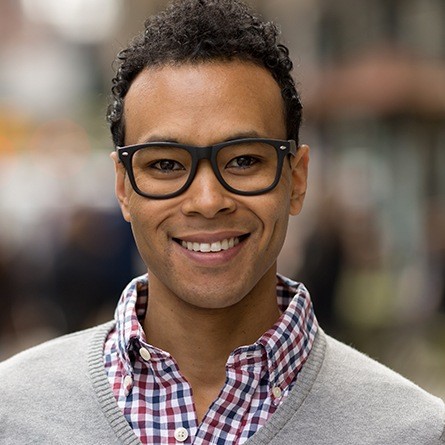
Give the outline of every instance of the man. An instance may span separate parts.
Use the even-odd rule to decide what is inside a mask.
[[[109,117],[116,150],[112,155],[116,173],[116,193],[124,218],[130,223],[140,252],[149,273],[132,281],[121,295],[114,322],[58,339],[12,358],[1,365],[0,443],[5,444],[47,443],[56,444],[160,444],[167,443],[204,444],[444,444],[444,403],[381,365],[325,335],[314,316],[305,286],[276,275],[276,260],[284,240],[289,216],[300,213],[306,190],[308,147],[297,143],[302,110],[290,71],[292,67],[286,47],[277,44],[277,30],[272,24],[262,22],[244,5],[234,0],[181,0],[147,22],[144,33],[120,54]]]

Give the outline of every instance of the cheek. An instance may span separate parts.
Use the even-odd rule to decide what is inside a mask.
[[[277,190],[278,193],[274,194],[267,202],[263,202],[260,209],[262,213],[260,217],[263,223],[264,233],[271,248],[276,249],[281,249],[286,234],[289,216],[290,205],[290,201],[287,193],[282,190],[281,191]]]
[[[280,206],[274,209],[275,211],[276,218],[274,222],[275,223],[274,228],[274,234],[280,246],[280,250],[286,236],[288,224],[289,216],[289,204],[287,201],[283,201]]]
[[[145,263],[152,262],[150,259],[158,260],[162,257],[166,257],[169,253],[170,245],[168,241],[168,233],[172,218],[177,210],[177,204],[172,200],[167,201],[157,200],[152,200],[145,198],[133,193],[129,198],[129,203],[128,207],[129,211],[131,227],[139,252]]]
[[[128,211],[132,230],[138,248],[145,261],[146,251],[152,250],[152,247],[147,248],[147,246],[156,244],[152,241],[156,239],[157,228],[159,224],[158,220],[155,216],[160,214],[159,210],[155,208],[151,205],[147,205],[148,201],[143,198],[140,198],[137,194],[136,196],[132,195],[129,201]]]
[[[275,218],[278,224],[283,224],[284,222],[287,226],[287,222],[290,213],[291,193],[290,179],[288,174],[284,174],[282,180],[274,191],[265,207],[268,211],[271,216],[271,218]]]
[[[280,250],[284,242],[286,236],[290,211],[290,188],[286,181],[283,185],[285,186],[276,192],[278,192],[274,199],[272,199],[267,208],[271,217],[270,223],[273,227],[273,231],[272,235],[275,239],[276,243]]]
[[[131,226],[135,242],[140,255],[147,266],[149,262],[149,253],[153,251],[150,241],[151,237],[147,235],[150,231],[150,229],[146,223],[142,223],[137,217],[133,217],[131,224]]]

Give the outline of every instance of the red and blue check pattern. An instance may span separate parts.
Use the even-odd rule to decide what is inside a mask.
[[[143,444],[212,444],[225,445],[242,444],[266,422],[286,397],[296,381],[298,374],[310,353],[318,326],[313,311],[309,295],[304,286],[279,275],[277,285],[277,301],[283,313],[275,325],[252,345],[240,347],[231,353],[226,365],[226,382],[217,399],[213,402],[200,425],[195,414],[191,387],[181,374],[175,361],[168,353],[147,344],[141,323],[145,315],[148,292],[147,275],[133,279],[124,291],[115,312],[116,326],[110,333],[105,344],[104,361],[107,374],[118,404],[131,427]]]

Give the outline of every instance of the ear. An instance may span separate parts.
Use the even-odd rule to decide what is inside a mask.
[[[116,152],[113,152],[109,155],[114,162],[115,172],[115,193],[121,209],[122,214],[124,218],[127,222],[131,221],[128,202],[129,202],[129,195],[128,197],[129,190],[127,182],[127,174],[124,166],[119,160],[118,156]]]
[[[307,188],[308,167],[309,161],[309,147],[306,145],[300,145],[295,156],[291,158],[291,171],[292,179],[291,177],[292,185],[290,207],[290,214],[295,215],[299,214],[302,208]]]

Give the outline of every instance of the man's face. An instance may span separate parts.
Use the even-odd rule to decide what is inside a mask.
[[[149,270],[150,298],[172,298],[200,308],[225,308],[239,303],[248,296],[258,295],[262,298],[274,298],[276,260],[285,238],[289,213],[296,214],[300,211],[305,191],[308,158],[307,147],[302,147],[290,163],[285,161],[282,177],[277,187],[266,194],[255,196],[240,196],[227,191],[217,180],[208,161],[201,161],[194,181],[184,193],[171,199],[151,200],[135,193],[121,164],[116,163],[116,191],[125,219],[131,223],[138,249]],[[279,87],[268,71],[251,63],[232,61],[147,69],[140,73],[131,86],[125,100],[126,145],[155,141],[171,141],[198,146],[206,146],[231,139],[245,137],[286,138],[284,107]],[[207,245],[212,244],[215,252],[207,252]]]

